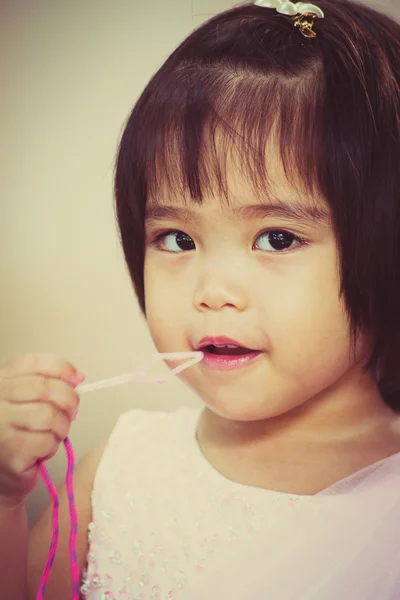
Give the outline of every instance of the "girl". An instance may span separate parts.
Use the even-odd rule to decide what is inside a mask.
[[[400,202],[399,193],[400,123],[400,26],[384,15],[349,0],[322,0],[316,5],[276,0],[260,0],[259,4],[245,4],[217,16],[192,33],[169,58],[146,87],[129,118],[120,145],[115,178],[116,205],[123,247],[137,296],[159,352],[203,350],[204,360],[180,376],[204,401],[204,411],[181,410],[174,414],[133,411],[121,417],[109,439],[81,462],[75,480],[79,522],[78,557],[83,576],[81,593],[89,600],[111,599],[230,598],[393,600],[400,596],[400,284]],[[23,499],[37,480],[36,460],[51,457],[67,434],[79,400],[74,388],[83,380],[74,367],[54,357],[28,356],[7,364],[1,372],[0,433],[0,523],[3,552],[1,563],[2,599],[25,600],[25,552],[28,544]],[[30,598],[34,598],[48,549],[51,515],[48,509],[30,534],[27,578]],[[46,598],[62,600],[70,597],[67,551],[68,525],[66,491],[61,491],[61,541]]]

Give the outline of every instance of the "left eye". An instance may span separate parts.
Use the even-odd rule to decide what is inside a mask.
[[[282,252],[291,250],[298,245],[304,244],[306,242],[290,232],[282,230],[271,230],[266,232],[265,232],[258,237],[255,243],[256,250],[257,249],[270,252]]]

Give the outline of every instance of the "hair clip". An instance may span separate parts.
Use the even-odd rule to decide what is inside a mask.
[[[304,37],[309,38],[315,38],[316,34],[313,28],[314,21],[319,18],[324,18],[324,12],[317,6],[307,2],[300,2],[294,3],[289,0],[255,0],[254,4],[261,7],[268,8],[274,8],[279,14],[291,16],[295,26],[298,28]]]

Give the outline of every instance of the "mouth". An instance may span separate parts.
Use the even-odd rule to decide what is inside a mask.
[[[213,337],[211,338],[205,338],[200,342],[196,348],[204,353],[204,357],[200,364],[206,367],[217,370],[234,370],[245,366],[252,362],[262,354],[262,351],[248,347],[240,342],[224,337]]]
[[[247,354],[253,352],[253,350],[243,347],[231,345],[227,345],[219,346],[211,344],[203,348],[203,352],[207,352],[211,354],[220,355],[235,356]]]

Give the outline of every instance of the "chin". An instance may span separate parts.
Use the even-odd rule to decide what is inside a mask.
[[[282,406],[278,411],[269,406],[266,398],[258,402],[254,402],[254,396],[252,402],[246,402],[245,397],[239,398],[232,397],[222,398],[208,398],[203,395],[203,401],[207,409],[222,418],[233,421],[244,422],[251,422],[265,420],[277,416],[282,413]]]

